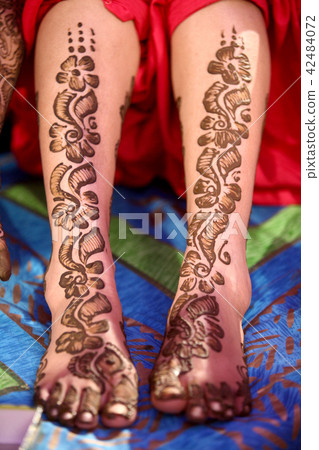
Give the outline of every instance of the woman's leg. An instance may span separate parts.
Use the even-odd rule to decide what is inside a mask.
[[[0,134],[4,122],[7,110],[15,84],[17,80],[23,59],[24,51],[24,46],[21,29],[21,14],[18,0],[13,0],[10,2],[0,2],[0,40],[1,44],[0,51]],[[1,223],[0,221],[0,280],[7,281],[11,275],[11,264],[10,257]],[[1,187],[1,177],[0,179],[0,189]]]
[[[199,11],[184,21],[175,31],[172,37],[172,75],[174,91],[179,107],[185,153],[184,159],[187,193],[187,211],[193,215],[189,222],[187,247],[181,269],[178,289],[174,303],[169,312],[165,339],[152,376],[152,400],[155,407],[163,411],[178,412],[185,410],[190,420],[203,422],[207,418],[230,419],[235,415],[249,413],[251,407],[247,373],[242,347],[243,342],[242,319],[250,303],[251,287],[245,254],[245,238],[239,229],[242,223],[248,226],[256,167],[261,139],[263,119],[256,121],[265,110],[270,76],[270,58],[263,16],[257,7],[246,1],[221,1]]]
[[[138,390],[137,375],[126,347],[121,307],[114,280],[114,268],[108,235],[116,149],[133,79],[139,65],[139,43],[133,22],[123,23],[106,10],[101,0],[68,0],[59,3],[48,12],[42,22],[37,36],[35,66],[40,128],[40,141],[45,185],[52,237],[52,254],[49,268],[45,276],[45,296],[52,313],[52,324],[50,345],[41,362],[36,381],[36,401],[44,404],[49,417],[68,425],[74,424],[82,428],[93,428],[97,423],[99,410],[105,426],[127,426],[135,420]]]

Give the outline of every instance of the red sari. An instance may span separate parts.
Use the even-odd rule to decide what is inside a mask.
[[[118,157],[115,182],[129,186],[144,186],[156,176],[166,179],[178,195],[185,191],[182,155],[182,147],[178,116],[172,93],[169,62],[169,40],[174,30],[187,16],[217,0],[104,0],[105,7],[123,21],[134,20],[141,44],[141,60],[134,87],[131,105],[126,115]],[[257,204],[267,204],[282,205],[300,202],[300,79],[300,0],[251,0],[263,13],[269,36],[272,64],[272,76],[267,115],[257,170],[253,202]],[[36,113],[18,93],[14,93],[10,108],[13,116],[12,149],[21,168],[33,174],[41,174],[41,165],[37,126]],[[34,105],[33,68],[33,50],[37,28],[43,16],[58,0],[26,0],[23,13],[23,31],[27,51],[27,55],[17,87],[20,93]]]

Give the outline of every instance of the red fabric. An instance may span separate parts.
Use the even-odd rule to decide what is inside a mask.
[[[169,53],[169,45],[170,37],[176,27],[187,17],[198,10],[219,0],[104,0],[105,7],[123,21],[134,20],[141,44],[141,62],[136,78],[131,104],[124,123],[121,143],[119,149],[115,182],[131,186],[143,186],[152,180],[156,175],[169,181],[178,196],[185,190],[179,123],[177,112],[173,99],[170,80]],[[300,203],[300,80],[268,110],[257,171],[253,202],[260,204],[283,204]],[[300,75],[300,9],[299,0],[250,0],[262,9],[269,34],[272,60],[272,78],[268,106],[272,105]],[[15,92],[10,106],[14,117],[12,148],[21,167],[31,173],[36,174],[41,173],[41,166],[37,135],[36,114],[25,101]],[[19,83],[19,91],[34,104],[34,95],[32,65],[34,43],[38,24],[49,8],[60,0],[26,0],[23,15],[23,30],[28,54]]]

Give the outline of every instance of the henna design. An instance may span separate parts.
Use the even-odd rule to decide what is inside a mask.
[[[200,412],[201,412],[200,416],[196,416],[196,421],[201,422],[205,419],[206,415],[206,406],[204,392],[203,388],[198,384],[196,383],[190,383],[188,386],[188,413],[191,414],[193,409],[197,411],[198,413],[198,408],[200,408]]]
[[[0,0],[0,72],[2,76],[0,79],[0,131],[1,131],[8,105],[10,101],[12,93],[18,77],[24,54],[24,45],[22,36],[20,23],[21,19],[21,9],[19,6],[19,2],[15,0]]]
[[[77,399],[78,393],[76,389],[72,386],[71,385],[68,389],[62,404],[61,405],[59,409],[59,413],[62,420],[66,425],[73,425],[73,422],[78,412],[74,409],[74,405]],[[66,420],[62,418],[65,414],[66,413],[71,413],[71,417]]]
[[[77,356],[72,358],[68,367],[71,373],[76,376],[82,378],[86,378],[94,380],[98,386],[102,395],[105,390],[105,381],[112,385],[113,387],[108,405],[120,403],[126,406],[127,410],[126,418],[130,418],[134,413],[137,406],[137,394],[136,387],[138,382],[136,373],[132,362],[127,358],[123,354],[114,344],[107,343],[104,348],[102,353],[94,352],[86,353],[82,356]],[[132,374],[134,377],[134,382],[131,380]]]
[[[87,186],[96,183],[96,173],[92,163],[83,163],[83,159],[92,157],[95,153],[94,147],[100,143],[95,114],[99,105],[94,91],[99,85],[99,77],[93,73],[95,65],[90,55],[79,56],[72,54],[60,66],[61,70],[56,77],[57,83],[68,86],[56,95],[53,107],[55,115],[60,122],[53,123],[49,131],[51,139],[50,150],[55,153],[63,151],[71,164],[59,163],[52,172],[50,180],[50,189],[56,204],[52,212],[53,225],[59,226],[70,232],[75,228],[89,230],[84,234],[80,233],[76,247],[73,235],[66,236],[59,250],[59,261],[66,270],[62,275],[59,283],[65,290],[65,296],[72,300],[61,321],[65,326],[74,327],[77,331],[65,332],[56,340],[56,351],[75,354],[87,349],[94,349],[103,347],[103,340],[95,334],[107,331],[109,327],[107,320],[93,321],[94,315],[88,315],[89,306],[96,298],[99,303],[96,315],[110,312],[111,306],[105,296],[96,292],[104,287],[104,282],[94,275],[102,274],[104,269],[102,261],[91,261],[93,255],[101,253],[105,250],[105,243],[99,229],[92,226],[92,222],[99,218],[98,197],[93,191],[87,190]],[[72,34],[69,30],[69,44],[73,42]],[[67,182],[69,193],[61,187]],[[83,298],[91,294],[91,299],[84,302]],[[74,46],[68,50],[74,53]],[[81,164],[75,168],[72,163]],[[78,23],[78,29],[82,28],[82,24]],[[78,41],[83,42],[82,36]]]
[[[21,29],[21,13],[22,3],[15,0],[0,0],[0,90],[0,132],[1,132],[12,93],[18,77],[24,54],[24,46]],[[0,260],[2,265],[1,276],[3,281],[8,280],[11,274],[9,254],[5,242],[4,233],[0,222],[0,240],[1,256]],[[0,188],[1,186],[1,177],[0,179]]]
[[[95,114],[99,105],[94,91],[99,85],[99,77],[93,73],[95,66],[91,56],[85,55],[80,58],[76,55],[71,55],[60,66],[62,71],[57,74],[56,81],[60,84],[67,84],[67,88],[57,94],[53,107],[55,115],[63,123],[56,123],[51,126],[49,133],[51,138],[50,149],[54,153],[64,151],[70,165],[61,163],[56,166],[51,175],[50,182],[50,189],[56,203],[51,214],[54,224],[70,232],[76,227],[80,229],[90,229],[84,234],[80,233],[76,247],[73,235],[66,236],[59,250],[59,261],[67,271],[62,274],[59,284],[64,288],[66,298],[72,298],[68,308],[62,318],[62,323],[68,327],[75,327],[77,331],[65,332],[56,340],[56,351],[76,354],[86,349],[92,350],[103,347],[103,339],[95,334],[106,332],[109,328],[107,320],[93,321],[94,317],[111,311],[111,305],[107,298],[96,291],[104,288],[104,282],[94,275],[103,273],[103,261],[90,261],[93,255],[102,253],[106,246],[98,227],[92,227],[92,222],[99,218],[98,197],[93,191],[87,190],[87,186],[96,183],[96,173],[92,163],[83,163],[84,157],[92,157],[95,153],[94,147],[100,143]],[[90,306],[96,299],[97,303],[94,314],[90,313]],[[66,192],[61,185],[67,181],[70,192]],[[91,294],[91,298],[85,302],[83,298]],[[73,169],[72,163],[82,164]],[[83,26],[79,22],[78,29]],[[69,36],[69,44],[73,41]]]
[[[199,210],[193,216],[188,228],[187,244],[188,248],[180,272],[182,293],[176,300],[170,311],[164,346],[161,353],[163,357],[151,378],[155,396],[165,395],[166,388],[182,393],[178,376],[191,370],[193,366],[193,357],[208,358],[210,350],[221,352],[224,332],[218,322],[219,305],[213,293],[216,286],[226,284],[223,274],[213,269],[217,261],[227,265],[231,264],[231,256],[227,249],[228,241],[222,239],[222,235],[228,227],[230,214],[235,211],[236,205],[241,199],[240,174],[241,160],[240,145],[249,135],[247,123],[251,121],[250,108],[250,93],[247,85],[251,80],[249,59],[243,51],[245,47],[242,39],[233,28],[232,40],[228,46],[222,34],[221,48],[217,50],[215,59],[208,64],[208,73],[221,78],[211,85],[204,94],[203,103],[206,114],[199,126],[203,132],[198,139],[198,144],[202,149],[197,161],[196,169],[200,176],[194,186],[195,202]],[[246,375],[238,388],[245,399],[249,392]],[[217,391],[212,384],[206,388],[215,395]],[[226,389],[223,385],[221,395],[225,404]],[[179,97],[176,104],[180,109],[181,101]],[[198,290],[204,294],[198,297]]]
[[[88,412],[95,416],[97,415],[99,410],[100,404],[100,400],[101,396],[99,392],[96,391],[89,387],[88,387],[83,390],[83,396],[81,401],[81,405],[79,411],[79,416],[81,416],[81,413]]]
[[[55,204],[51,214],[52,224],[67,231],[58,251],[58,259],[63,269],[59,282],[69,303],[61,319],[61,323],[66,329],[55,342],[55,353],[65,352],[73,356],[69,362],[68,369],[74,376],[94,381],[98,389],[86,388],[83,392],[80,412],[89,412],[93,415],[98,414],[101,393],[105,391],[106,381],[112,388],[110,402],[126,404],[127,417],[131,417],[137,402],[137,376],[133,365],[114,344],[105,344],[104,335],[109,331],[110,325],[107,316],[112,310],[112,305],[108,298],[100,292],[105,286],[103,280],[98,277],[104,273],[103,254],[106,250],[105,242],[98,226],[94,223],[100,216],[98,195],[92,190],[96,187],[96,170],[90,159],[95,155],[97,145],[101,142],[96,115],[98,108],[96,92],[99,86],[99,78],[95,73],[95,64],[89,52],[95,51],[94,32],[91,28],[87,34],[83,32],[84,26],[79,22],[75,31],[68,30],[69,56],[63,61],[55,78],[60,88],[52,105],[56,120],[49,130],[51,152],[56,155],[63,152],[68,162],[59,162],[53,170],[50,179],[50,190]],[[75,400],[76,390],[71,386],[63,403],[61,411],[74,413],[72,406]],[[129,91],[119,112],[123,122],[130,98]],[[47,364],[46,359],[40,366],[36,383],[41,383]],[[58,400],[60,388],[56,388],[53,399]]]
[[[54,387],[51,393],[50,400],[54,406],[57,404],[61,404],[61,395],[63,391],[63,388],[61,383],[60,382],[56,382]]]
[[[217,352],[221,352],[222,346],[220,341],[224,336],[224,332],[218,323],[219,306],[214,296],[207,295],[199,298],[195,293],[194,295],[182,294],[174,305],[169,316],[169,330],[166,337],[166,343],[162,352],[164,356],[177,356],[180,364],[180,373],[189,372],[192,368],[192,357],[195,356],[204,358],[208,356],[210,348]]]
[[[106,415],[110,418],[114,418],[115,414],[108,411],[111,406],[120,404],[126,407],[126,412],[120,414],[127,419],[129,419],[135,414],[137,407],[138,396],[136,388],[138,381],[136,376],[134,382],[126,375],[122,375],[120,381],[116,384],[112,390],[110,398],[106,408]]]
[[[36,378],[35,385],[38,385],[40,381],[44,378],[45,374],[45,370],[47,366],[48,362],[47,358],[46,356],[47,352],[46,350],[42,358],[38,369],[37,372]]]

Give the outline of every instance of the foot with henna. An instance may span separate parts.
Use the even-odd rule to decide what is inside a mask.
[[[211,5],[195,13],[178,26],[172,36],[172,79],[182,130],[187,201],[187,211],[190,215],[187,244],[175,299],[168,315],[166,331],[162,347],[151,376],[151,397],[154,408],[167,413],[184,413],[191,422],[204,422],[209,419],[228,420],[240,415],[248,415],[251,409],[251,399],[247,369],[244,353],[243,319],[251,300],[251,284],[246,261],[246,233],[251,207],[254,181],[269,83],[270,62],[266,30],[262,14],[256,6],[246,1],[225,0]]]
[[[52,326],[49,346],[42,358],[35,384],[35,403],[43,406],[48,418],[66,425],[88,430],[97,427],[100,418],[105,427],[125,427],[131,425],[137,417],[138,378],[126,344],[121,306],[116,289],[114,275],[115,269],[108,237],[116,153],[122,126],[139,61],[139,41],[132,21],[124,23],[108,12],[100,0],[68,0],[54,5],[42,20],[37,37],[35,59],[35,82],[38,102],[40,143],[47,203],[52,236],[52,253],[44,284],[45,297],[52,314]]]

